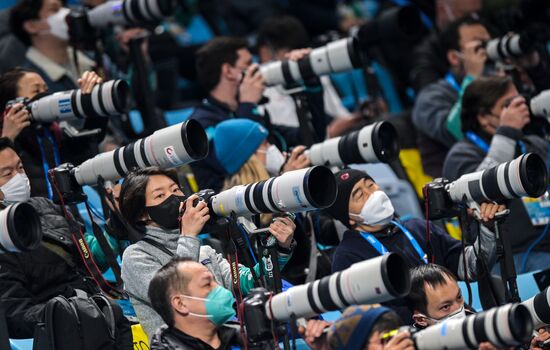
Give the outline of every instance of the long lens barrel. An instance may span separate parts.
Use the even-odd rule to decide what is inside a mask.
[[[545,326],[550,325],[550,288],[546,288],[546,289],[539,293],[533,297],[527,300],[522,303],[529,311],[531,315],[534,324],[534,328],[538,329]]]
[[[488,58],[494,61],[502,61],[509,58],[519,57],[528,53],[531,46],[532,46],[532,39],[527,35],[513,34],[490,40],[486,45],[486,50]]]
[[[536,197],[541,196],[546,190],[548,183],[548,176],[546,166],[543,160],[538,154],[532,153],[527,153],[513,160],[483,171],[467,174],[462,176],[448,186],[449,195],[454,202],[475,202],[480,203],[484,201],[498,201],[506,199],[518,198],[523,196]]]
[[[531,99],[529,105],[531,113],[536,116],[543,117],[550,119],[550,90],[546,90],[541,92],[537,95]]]
[[[254,214],[267,213],[296,212],[327,208],[335,201],[337,190],[335,179],[330,169],[322,166],[315,166],[310,168],[287,172],[280,176],[252,184],[237,186],[222,192],[212,197],[209,205],[216,215],[227,217],[233,212],[238,216],[249,216]]]
[[[89,24],[93,27],[97,28],[101,28],[113,25],[142,24],[155,23],[173,14],[177,3],[173,0],[118,0],[116,1],[109,1],[96,7],[89,11],[87,15]]]
[[[410,287],[410,282],[408,266],[402,257],[395,253],[389,253],[382,256],[357,263],[345,270],[331,275],[310,283],[293,287],[282,293],[275,295],[266,306],[266,313],[270,319],[281,321],[289,320],[293,314],[298,317],[308,317],[328,311],[344,309],[348,305],[379,303],[403,297],[409,293]]]
[[[487,311],[459,319],[451,319],[433,326],[414,334],[415,348],[419,350],[462,349],[477,349],[479,344],[487,341],[500,348],[522,345],[528,342],[533,330],[533,323],[526,307],[520,304],[509,304],[504,306],[491,309]]]
[[[21,252],[30,251],[37,248],[40,244],[42,240],[42,231],[38,213],[35,210],[29,203],[23,202],[8,206],[0,212],[0,254],[7,252]]]
[[[78,89],[55,93],[38,99],[30,103],[30,109],[33,120],[40,122],[49,122],[76,119],[81,119],[89,117],[104,117],[118,115],[126,111],[129,91],[128,84],[122,80],[113,80],[105,83],[94,86],[90,94],[84,94]]]
[[[164,168],[176,167],[205,158],[208,153],[208,141],[206,133],[200,124],[194,120],[189,120],[182,123],[158,130],[149,136],[112,151],[100,154],[86,161],[76,168],[74,175],[77,182],[81,185],[92,185],[96,183],[99,175],[105,180],[114,181],[124,176],[133,168],[144,168],[150,166],[158,166]]]
[[[312,164],[317,165],[336,166],[340,166],[348,164],[357,164],[379,162],[388,163],[398,158],[400,150],[398,139],[397,132],[392,124],[384,121],[375,123],[341,137],[333,138],[317,144],[312,145],[309,151],[309,156]]]
[[[362,63],[360,52],[356,38],[350,37],[332,42],[312,50],[309,55],[297,61],[287,60],[272,62],[261,66],[260,71],[264,79],[265,84],[269,86],[284,84],[291,84],[304,81],[311,78],[361,67]]]

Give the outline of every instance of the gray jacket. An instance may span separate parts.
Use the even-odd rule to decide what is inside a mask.
[[[465,174],[484,170],[512,160],[520,155],[520,150],[516,141],[521,140],[525,143],[527,152],[533,152],[539,154],[545,161],[547,156],[547,142],[538,136],[530,135],[525,136],[522,131],[508,127],[499,127],[496,133],[490,140],[488,154],[468,140],[460,141],[453,146],[448,154],[444,164],[443,176],[451,181],[455,180]],[[524,205],[520,199],[509,200],[510,217],[505,221],[503,228],[508,237],[514,253],[523,252],[541,234],[542,228],[533,226]],[[550,236],[547,235],[534,249],[540,251],[550,251]]]
[[[123,255],[122,264],[122,277],[125,289],[129,294],[137,316],[146,334],[150,337],[154,335],[156,330],[164,324],[162,318],[152,309],[148,296],[148,290],[149,284],[155,273],[164,265],[170,261],[172,257],[158,248],[144,241],[139,241],[126,249]],[[229,262],[208,245],[201,245],[198,238],[180,235],[178,230],[168,231],[158,228],[147,226],[146,236],[155,241],[162,244],[177,256],[190,258],[206,266],[220,285],[230,290],[232,282]],[[240,265],[239,272],[242,295],[247,295],[249,289],[253,287],[253,280],[249,268]],[[279,253],[278,260],[281,270],[291,256]],[[258,274],[258,265],[253,268]]]

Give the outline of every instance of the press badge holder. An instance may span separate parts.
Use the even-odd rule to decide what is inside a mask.
[[[550,195],[547,190],[543,196],[537,198],[533,198],[527,197],[522,198],[522,202],[526,209],[532,224],[535,226],[542,226],[548,224],[550,221]]]

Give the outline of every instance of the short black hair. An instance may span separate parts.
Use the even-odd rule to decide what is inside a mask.
[[[412,312],[417,310],[426,315],[427,311],[427,305],[428,303],[425,288],[426,284],[434,288],[446,284],[448,278],[454,281],[458,281],[456,277],[450,270],[440,265],[434,264],[426,264],[410,269],[411,287],[409,294],[406,298],[408,308]]]
[[[124,219],[134,228],[142,232],[144,227],[140,219],[143,215],[146,201],[146,188],[150,177],[154,175],[163,175],[172,179],[175,183],[179,184],[177,174],[174,169],[164,169],[155,166],[131,171],[125,178],[121,186],[119,202],[120,211]]]
[[[220,80],[221,70],[222,65],[226,63],[234,65],[238,59],[238,55],[237,51],[241,49],[247,48],[247,42],[245,39],[234,37],[216,37],[207,43],[196,52],[196,64],[197,78],[202,87],[208,92],[214,89],[218,84]]]
[[[384,333],[398,328],[403,325],[403,322],[399,316],[396,312],[392,310],[381,315],[377,320],[373,326],[371,332],[367,338],[367,343],[370,338],[375,332]]]
[[[440,35],[440,39],[441,45],[445,53],[450,50],[456,50],[460,51],[460,29],[462,26],[481,25],[487,28],[486,24],[476,15],[468,15],[451,23],[442,31]]]
[[[21,0],[18,4],[11,9],[10,13],[9,22],[12,33],[22,42],[29,47],[32,44],[31,35],[25,30],[24,25],[25,21],[39,18],[39,14],[41,9],[43,5],[43,0]]]
[[[470,131],[475,132],[479,132],[481,128],[477,116],[481,113],[483,114],[490,113],[495,104],[513,85],[512,80],[508,77],[490,76],[492,77],[481,77],[475,80],[466,88],[462,99],[461,116],[461,128],[463,132]]]
[[[257,47],[267,46],[275,50],[287,49],[291,50],[296,49],[303,48],[309,45],[310,40],[307,32],[304,26],[297,18],[290,16],[268,18],[258,31],[257,43]]]
[[[14,152],[18,153],[18,152],[13,142],[7,137],[0,137],[0,152],[8,148],[11,148]]]
[[[170,260],[167,264],[160,268],[155,274],[151,280],[148,289],[148,296],[152,307],[162,318],[165,323],[171,327],[174,325],[174,315],[171,304],[171,296],[174,291],[185,291],[190,280],[189,276],[181,274],[178,270],[178,267],[182,262],[195,261],[188,257],[184,257],[176,256]]]
[[[19,67],[15,67],[7,71],[0,76],[0,110],[3,111],[7,103],[8,102],[18,97],[18,84],[20,80],[24,75],[28,73],[32,73],[33,71]]]

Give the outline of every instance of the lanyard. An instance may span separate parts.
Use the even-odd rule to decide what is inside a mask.
[[[411,244],[418,254],[424,263],[428,263],[427,256],[422,249],[417,241],[407,228],[397,221],[393,220],[390,222],[401,230],[409,240]],[[388,253],[389,251],[375,236],[369,233],[363,232],[361,231],[360,233],[363,237],[368,242],[382,255]]]
[[[461,87],[457,82],[454,76],[449,72],[445,75],[445,80],[454,88],[452,89],[456,90],[459,94],[461,90]]]
[[[484,152],[484,153],[488,153],[489,149],[489,145],[480,137],[476,134],[468,130],[465,134],[466,138],[467,138]],[[518,139],[517,143],[519,144],[521,151],[522,154],[525,154],[527,152],[526,147],[524,142]]]
[[[43,139],[41,135],[37,135],[37,140],[39,148],[41,155],[43,168],[45,176],[48,193],[48,198],[53,199],[53,192],[51,184],[49,178],[48,174],[50,169],[48,164],[43,145]],[[55,166],[61,165],[59,150],[55,141],[51,133],[47,128],[43,128],[44,135],[50,142],[52,146],[54,157]]]

